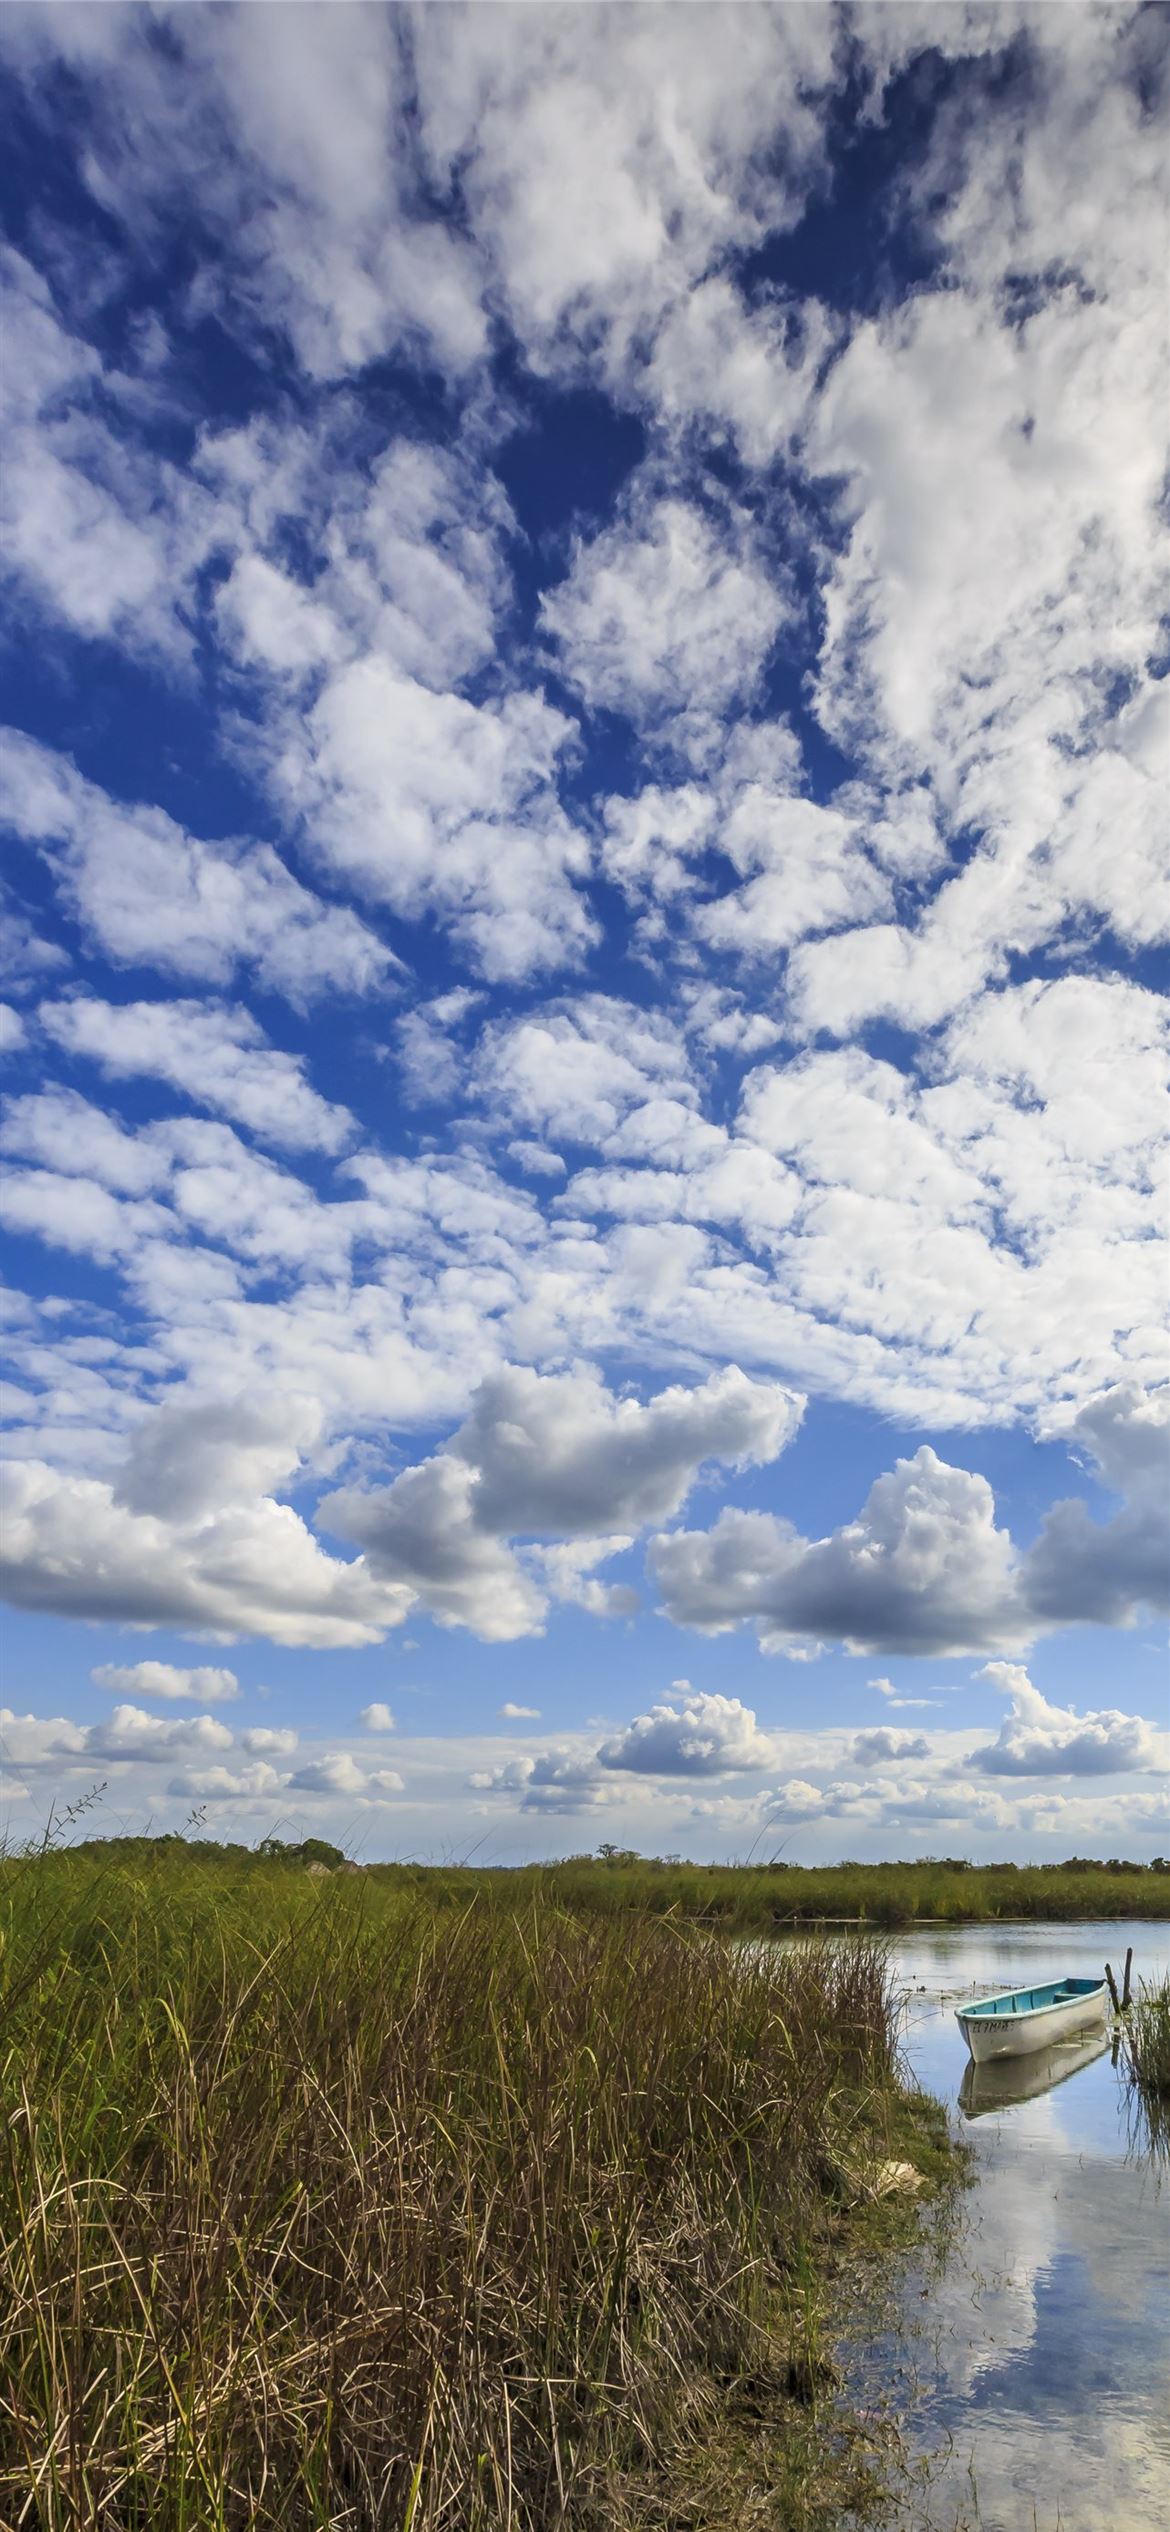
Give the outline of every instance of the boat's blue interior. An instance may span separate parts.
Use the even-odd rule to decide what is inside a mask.
[[[1096,1993],[1103,1982],[1093,1978],[1067,1978],[1040,1986],[990,1998],[962,2009],[966,2016],[988,2017],[1027,2013]]]

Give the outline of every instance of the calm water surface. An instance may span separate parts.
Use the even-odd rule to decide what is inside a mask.
[[[1025,2100],[1001,2097],[1013,2078],[985,2068],[974,2099],[963,2085],[968,2053],[953,2016],[956,2004],[972,1995],[1068,1974],[1099,1974],[1107,1958],[1119,1977],[1127,1943],[1134,1944],[1136,1975],[1151,1979],[1170,1970],[1170,1923],[921,1930],[895,1940],[896,1969],[907,1996],[906,2046],[920,2084],[943,2099],[976,2158],[973,2181],[942,2279],[917,2275],[906,2286],[905,2337],[874,2352],[887,2365],[905,2364],[918,2385],[906,2411],[911,2446],[939,2457],[904,2518],[920,2532],[982,2526],[982,2532],[1165,2532],[1170,2520],[1170,2176],[1135,2145],[1126,2100],[1107,2045],[1096,2056],[1076,2045],[1017,2062],[1016,2084],[1048,2084]]]

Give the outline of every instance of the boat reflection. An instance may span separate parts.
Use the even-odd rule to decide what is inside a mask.
[[[957,2098],[963,2115],[970,2120],[1038,2097],[1052,2090],[1100,2058],[1111,2047],[1111,2032],[1098,2028],[1090,2033],[1061,2042],[1022,2058],[989,2060],[979,2064],[969,2059]]]

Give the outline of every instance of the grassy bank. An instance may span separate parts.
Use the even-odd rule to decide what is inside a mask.
[[[964,1863],[850,1864],[810,1869],[792,1865],[737,1866],[681,1864],[639,1858],[607,1861],[586,1857],[559,1864],[526,1867],[507,1873],[394,1865],[369,1868],[397,1888],[413,1887],[462,1904],[487,1881],[506,1888],[514,1901],[539,1895],[578,1913],[674,1915],[730,1930],[767,1932],[799,1925],[856,1923],[881,1931],[930,1922],[955,1925],[1024,1919],[1068,1921],[1170,1915],[1170,1871],[1130,1864],[1071,1862],[1061,1866],[969,1865]]]
[[[226,2532],[249,2526],[344,2532],[746,2523],[763,2449],[792,2526],[839,2520],[848,2435],[821,2422],[827,2278],[844,2251],[885,2223],[891,2154],[929,2161],[938,2133],[899,2089],[886,1963],[872,1943],[755,1957],[646,1917],[567,1914],[551,1897],[435,1908],[394,1881],[179,1850],[140,1861],[99,1849],[1,1865],[0,2520],[49,2532]]]
[[[1094,1917],[1170,1917],[1170,1873],[1135,1864],[835,1864],[820,1866],[729,1864],[658,1864],[640,1856],[626,1863],[583,1856],[576,1862],[526,1867],[500,1877],[515,1892],[540,1891],[558,1905],[586,1914],[674,1914],[718,1927],[762,1934],[803,1924],[863,1924],[878,1931],[917,1924],[989,1924],[997,1919],[1090,1919]],[[485,1878],[474,1871],[437,1871],[409,1866],[371,1866],[402,1884],[417,1874],[428,1889],[444,1889],[461,1903]]]
[[[819,1924],[893,1931],[920,1923],[957,1925],[1012,1920],[1074,1921],[1170,1917],[1170,1865],[1074,1858],[1055,1865],[970,1864],[959,1859],[805,1867],[786,1862],[757,1865],[699,1864],[611,1852],[513,1868],[393,1863],[364,1867],[364,1876],[384,1894],[438,1908],[462,1909],[486,1895],[514,1910],[549,1905],[582,1916],[669,1916],[724,1930],[761,1933]],[[93,1842],[73,1850],[152,1869],[182,1842],[139,1838]],[[249,1850],[197,1841],[185,1852],[222,1873],[254,1873],[257,1859]],[[286,1849],[284,1859],[345,1861],[339,1850],[312,1839],[304,1848]]]

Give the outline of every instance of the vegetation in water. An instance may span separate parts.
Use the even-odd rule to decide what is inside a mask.
[[[674,1858],[649,1858],[608,1845],[592,1855],[518,1867],[397,1863],[364,1866],[364,1876],[388,1894],[425,1900],[433,1908],[461,1908],[489,1894],[516,1910],[544,1903],[582,1916],[673,1916],[723,1930],[765,1933],[816,1924],[894,1931],[920,1924],[960,1924],[1020,1920],[1160,1919],[1170,1915],[1170,1862],[1160,1857],[1146,1865],[1124,1859],[1071,1858],[1053,1865],[972,1864],[960,1857],[804,1867],[786,1860],[743,1864],[698,1864]],[[166,1854],[185,1850],[181,1839],[107,1839],[72,1851],[124,1857],[148,1870]],[[286,1848],[269,1839],[259,1851],[273,1863],[315,1860],[336,1869],[347,1863],[340,1850],[317,1839]],[[226,1872],[251,1872],[255,1859],[250,1849],[190,1841],[185,1852]]]
[[[1121,2064],[1129,2092],[1137,2143],[1163,2160],[1170,2157],[1170,1979],[1155,1983],[1140,1983],[1132,2004],[1118,2026]]]
[[[747,2476],[767,2465],[791,2526],[840,2521],[867,2480],[864,2443],[831,2407],[825,2295],[833,2265],[941,2147],[937,2123],[901,2089],[887,1959],[880,1944],[729,1947],[642,1913],[569,1912],[545,1883],[481,1881],[470,1905],[391,1874],[326,1872],[284,1855],[230,1856],[171,1840],[129,1850],[115,1841],[0,1864],[0,2519],[33,2532],[325,2532],[747,2523]]]

